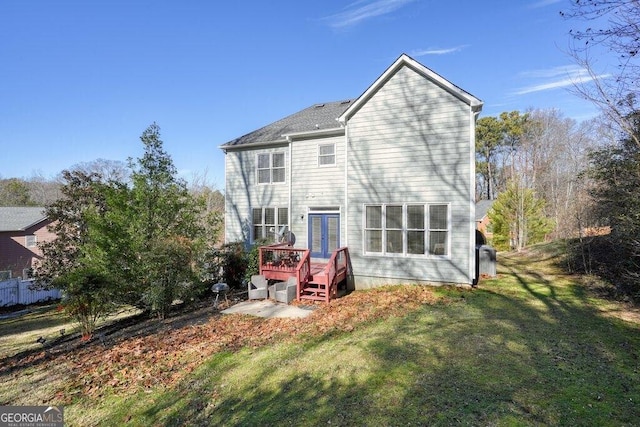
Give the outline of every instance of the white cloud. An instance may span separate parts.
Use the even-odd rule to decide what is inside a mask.
[[[539,8],[549,6],[553,4],[559,3],[565,1],[563,0],[541,0],[537,2],[531,5],[530,4],[530,8]]]
[[[522,95],[572,86],[579,84],[588,82],[593,80],[594,76],[590,75],[586,70],[576,66],[561,66],[548,69],[534,70],[524,72],[519,75],[526,78],[541,80],[535,83],[517,90],[512,93],[515,95]],[[595,76],[598,79],[611,77],[607,73]]]
[[[325,18],[326,20],[330,21],[330,25],[335,28],[342,28],[356,25],[368,19],[378,16],[388,14],[415,0],[376,0],[372,1],[368,0],[361,0],[347,6],[345,11]]]
[[[469,45],[462,45],[458,46],[449,48],[434,48],[419,50],[412,52],[409,56],[415,57],[419,57],[429,55],[442,55],[457,52],[467,47]]]

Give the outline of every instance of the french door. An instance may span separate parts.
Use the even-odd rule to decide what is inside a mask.
[[[308,218],[309,222],[308,239],[311,257],[328,259],[333,251],[340,247],[340,214],[309,214]]]

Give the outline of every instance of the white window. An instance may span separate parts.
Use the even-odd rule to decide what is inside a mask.
[[[318,166],[331,166],[336,164],[335,144],[322,144],[318,146]]]
[[[257,178],[259,184],[284,183],[285,181],[285,154],[281,152],[277,152],[275,153],[263,153],[257,155]]]
[[[37,239],[36,235],[26,235],[25,238],[25,246],[28,247],[33,247],[37,246]]]
[[[276,241],[278,234],[284,226],[286,232],[289,227],[288,208],[284,207],[265,207],[263,208],[254,208],[252,211],[253,235],[253,240],[266,239],[270,241]]]
[[[405,255],[424,255],[445,256],[449,254],[450,223],[449,216],[449,206],[445,204],[381,204],[381,205],[365,205],[364,234],[365,253],[376,254]]]
[[[365,222],[365,252],[372,253],[382,253],[382,233],[383,229],[382,216],[382,206],[365,206],[365,213],[366,217]]]
[[[433,255],[448,255],[449,226],[448,209],[448,205],[429,205],[429,253]]]

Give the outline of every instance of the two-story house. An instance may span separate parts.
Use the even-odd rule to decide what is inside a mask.
[[[38,259],[42,258],[42,253],[37,243],[52,240],[56,237],[47,228],[51,221],[47,218],[44,207],[0,207],[0,280],[19,277],[26,278]]]
[[[295,235],[295,247],[309,249],[314,259],[327,259],[336,248],[348,246],[356,289],[391,283],[438,283],[473,284],[475,273],[475,123],[483,105],[481,101],[408,56],[402,55],[356,99],[317,104],[224,144],[226,185],[225,240],[251,243],[260,238],[272,238],[284,229]]]

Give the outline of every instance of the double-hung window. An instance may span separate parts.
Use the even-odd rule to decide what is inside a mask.
[[[319,144],[318,147],[318,166],[332,166],[336,164],[335,144]]]
[[[288,231],[289,224],[288,213],[288,208],[284,207],[265,207],[261,208],[254,208],[252,211],[253,233],[253,240],[266,239],[270,241],[276,241],[280,231]]]
[[[262,153],[257,155],[257,179],[259,184],[285,183],[285,154],[282,152],[275,152],[273,153]]]
[[[381,204],[381,205],[365,205],[365,220],[364,235],[365,253],[374,254],[416,256],[449,256],[450,223],[449,214],[449,205],[445,204]]]

